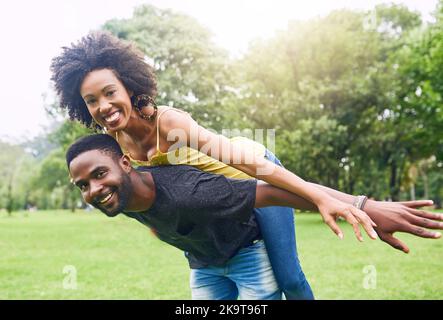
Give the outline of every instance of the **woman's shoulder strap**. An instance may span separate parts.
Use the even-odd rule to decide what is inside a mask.
[[[159,151],[159,137],[160,117],[165,113],[172,110],[183,114],[189,115],[189,113],[185,111],[171,107],[165,106],[160,107],[162,108],[158,114],[156,121],[157,121],[157,151]]]

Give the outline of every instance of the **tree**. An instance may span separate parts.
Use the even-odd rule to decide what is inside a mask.
[[[104,28],[110,31],[120,38],[133,41],[145,54],[147,59],[155,68],[158,78],[159,93],[156,103],[179,107],[191,113],[200,123],[218,130],[223,117],[224,97],[230,94],[228,89],[230,68],[227,53],[216,46],[212,43],[210,32],[199,24],[194,18],[168,10],[159,9],[149,5],[144,5],[137,8],[130,19],[111,20],[105,23]]]
[[[34,171],[29,169],[34,168],[35,162],[32,156],[25,152],[25,149],[19,145],[13,145],[0,141],[0,147],[2,151],[0,155],[0,178],[3,183],[0,186],[0,208],[5,208],[10,216],[14,210],[25,209],[28,201],[29,193],[29,183],[33,175]]]
[[[78,192],[70,182],[69,173],[66,166],[65,153],[63,149],[60,148],[55,150],[47,157],[43,161],[41,165],[39,175],[36,181],[38,181],[39,187],[45,191],[50,193],[59,191],[60,196],[59,200],[60,202],[58,207],[65,209],[70,209],[74,212],[78,202],[80,201],[80,196]]]

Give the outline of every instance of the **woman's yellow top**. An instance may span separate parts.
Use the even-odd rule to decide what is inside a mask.
[[[216,174],[221,174],[227,177],[239,179],[249,179],[252,177],[241,171],[188,146],[183,146],[165,153],[160,150],[159,145],[159,121],[161,116],[166,112],[172,110],[179,112],[185,112],[181,110],[173,108],[168,108],[159,113],[157,120],[157,144],[156,153],[146,161],[134,159],[130,156],[129,152],[122,148],[124,154],[130,158],[132,165],[139,166],[177,165],[190,165],[204,171]],[[231,138],[231,143],[239,144],[244,148],[253,148],[255,154],[264,157],[266,148],[264,146],[252,140],[242,137]],[[115,136],[118,143],[118,131]]]

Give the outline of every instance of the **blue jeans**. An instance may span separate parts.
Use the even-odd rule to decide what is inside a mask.
[[[292,208],[284,207],[267,207],[254,210],[264,240],[245,248],[241,249],[237,255],[230,259],[224,267],[215,267],[211,266],[199,269],[191,269],[190,285],[193,299],[209,299],[213,300],[226,299],[237,299],[240,295],[240,299],[280,299],[282,290],[287,300],[309,300],[314,299],[312,291],[301,268],[296,248],[294,217]],[[272,152],[266,150],[266,158],[280,166],[282,165]]]
[[[190,284],[193,300],[234,300],[238,298],[245,300],[280,300],[282,296],[281,291],[275,279],[266,250],[263,240],[255,243],[242,249],[222,267],[209,266],[204,268],[196,269],[191,269]]]
[[[302,270],[298,257],[296,246],[295,229],[293,209],[286,207],[268,207],[264,208],[254,209],[266,247],[276,280],[279,286],[284,292],[286,299],[291,300],[313,300],[314,296],[310,286]],[[283,166],[273,153],[266,149],[265,157],[270,161],[280,166]]]

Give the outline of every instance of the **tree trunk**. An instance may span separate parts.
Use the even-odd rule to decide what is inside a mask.
[[[353,194],[354,192],[355,183],[357,178],[355,174],[354,175],[351,169],[350,169],[348,173],[348,192],[349,194]]]
[[[424,186],[424,199],[429,199],[429,181],[426,173],[424,172],[423,171],[422,175]]]
[[[8,214],[8,216],[10,216],[12,215],[13,205],[12,187],[12,175],[11,177],[8,185],[7,200],[6,207]]]
[[[410,197],[412,201],[415,201],[416,199],[415,188],[415,184],[411,184],[410,191]]]
[[[399,188],[397,182],[397,166],[395,162],[393,162],[390,167],[391,167],[390,187],[390,193],[392,201],[398,201],[399,197]]]

